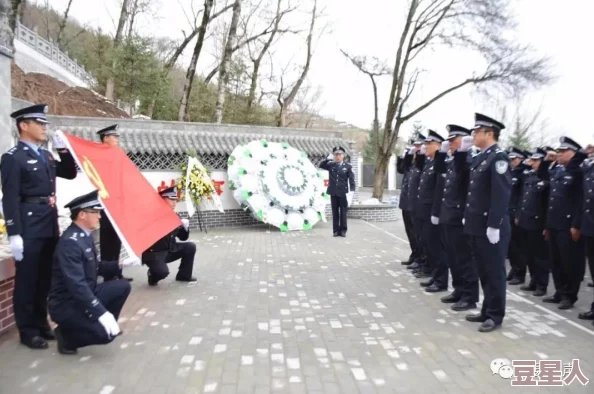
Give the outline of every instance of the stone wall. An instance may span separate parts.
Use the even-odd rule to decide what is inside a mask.
[[[373,222],[397,221],[400,217],[400,213],[397,205],[385,204],[380,206],[374,205],[353,205],[349,208],[348,215],[349,218],[358,219]]]
[[[12,299],[13,294],[14,282],[13,278],[8,278],[0,281],[0,335],[5,332],[12,328],[15,324],[13,309],[13,304]]]

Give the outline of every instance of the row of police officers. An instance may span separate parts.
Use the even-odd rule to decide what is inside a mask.
[[[123,277],[119,258],[122,243],[109,219],[101,215],[103,207],[96,191],[78,197],[64,206],[71,211],[72,224],[60,236],[56,195],[56,177],[74,179],[77,175],[76,163],[64,142],[56,135],[52,136],[53,146],[58,151],[59,160],[55,159],[52,153],[42,147],[48,137],[46,130],[48,106],[43,104],[24,108],[11,114],[16,122],[19,140],[15,147],[3,154],[0,161],[3,211],[11,250],[16,268],[13,298],[13,308],[21,343],[32,349],[48,349],[47,341],[56,339],[60,354],[76,354],[78,348],[90,345],[110,343],[121,332],[117,320],[130,292],[130,279]],[[148,267],[148,284],[154,286],[169,274],[167,264],[176,260],[182,260],[175,280],[182,282],[195,282],[196,278],[192,277],[193,263],[196,250],[195,244],[189,242],[179,243],[176,239],[187,240],[189,236],[189,220],[181,219],[182,225],[165,236],[142,254],[142,263]],[[110,146],[118,146],[117,124],[98,131],[102,144]],[[159,192],[166,205],[174,209],[177,202],[177,187],[173,186]],[[98,256],[91,232],[99,227],[101,252]],[[58,325],[53,331],[48,321],[48,309],[52,320]],[[103,277],[103,282],[99,284],[98,276]]]
[[[577,300],[580,285],[585,275],[585,255],[591,265],[594,260],[594,170],[581,146],[568,137],[562,137],[560,146],[556,150],[546,147],[527,152],[515,148],[505,151],[497,144],[505,125],[498,121],[477,112],[472,130],[456,125],[447,125],[448,137],[444,138],[432,130],[409,141],[409,145],[397,163],[398,172],[404,174],[399,205],[411,249],[409,260],[402,262],[416,277],[426,279],[420,283],[428,293],[448,291],[448,280],[451,273],[453,292],[440,299],[456,311],[468,311],[476,308],[479,297],[479,280],[485,296],[479,313],[466,315],[466,321],[480,323],[479,332],[489,332],[501,327],[505,314],[507,281],[512,285],[524,284],[522,290],[531,291],[534,296],[545,296],[551,272],[556,292],[542,301],[557,304],[560,309],[570,309]],[[581,319],[594,320],[594,302],[590,311],[579,315]],[[511,269],[507,274],[505,262],[509,257]],[[530,282],[524,285],[526,272],[530,272]]]

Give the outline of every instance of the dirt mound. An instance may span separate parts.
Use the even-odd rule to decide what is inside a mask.
[[[111,102],[104,97],[89,89],[78,87],[70,87],[62,82],[48,75],[36,73],[29,73],[25,74],[19,67],[13,64],[12,67],[12,96],[24,100],[34,103],[45,103],[49,105],[49,113],[54,115],[113,118],[131,118],[126,112],[119,109]]]

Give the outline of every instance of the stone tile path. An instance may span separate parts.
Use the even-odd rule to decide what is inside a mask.
[[[588,308],[593,296],[592,289],[585,287],[575,310],[565,312],[544,306],[538,299],[512,291],[508,299],[508,313],[502,329],[490,334],[477,333],[477,325],[464,321],[464,314],[451,311],[434,295],[426,294],[397,260],[408,255],[401,222],[374,224],[351,220],[347,239],[331,237],[330,224],[319,225],[310,233],[281,233],[261,227],[193,234],[199,248],[194,271],[200,282],[188,285],[172,282],[176,266],[170,266],[173,274],[155,289],[147,287],[145,267],[127,267],[126,274],[135,277],[132,293],[119,322],[126,333],[108,346],[84,348],[74,357],[60,356],[53,343],[48,351],[33,351],[20,346],[14,334],[0,338],[0,393],[349,393],[513,393],[534,392],[534,388],[510,387],[510,381],[493,374],[488,366],[494,358],[579,360],[582,372],[594,380],[594,326],[577,321],[577,313]],[[567,387],[538,389],[545,392],[582,393],[592,392],[592,381],[585,387],[576,382]]]

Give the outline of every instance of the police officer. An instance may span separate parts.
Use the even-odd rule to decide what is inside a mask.
[[[580,145],[569,137],[561,137],[557,155],[558,166],[551,175],[546,228],[543,234],[547,240],[550,248],[551,268],[556,292],[553,296],[544,298],[543,302],[559,304],[558,309],[570,309],[577,300],[580,284],[583,279],[585,268],[585,258],[584,241],[580,233],[584,197],[581,165],[585,158]]]
[[[397,159],[397,172],[403,175],[399,203],[399,208],[401,209],[405,230],[411,249],[411,253],[407,261],[402,261],[402,265],[410,265],[422,257],[422,253],[417,241],[417,237],[415,236],[412,221],[411,208],[409,200],[409,186],[408,188],[413,155],[409,154],[409,152],[413,145],[414,140],[409,140],[408,145],[402,154],[402,156]]]
[[[505,261],[508,249],[511,229],[509,218],[507,217],[509,200],[511,191],[511,175],[507,153],[496,145],[501,132],[505,127],[502,123],[484,115],[477,113],[473,130],[474,144],[482,151],[473,160],[471,167],[466,206],[464,216],[464,232],[468,234],[471,247],[477,266],[484,297],[480,313],[467,315],[465,320],[482,323],[479,332],[490,332],[501,326],[505,314],[506,294],[506,276]]]
[[[119,271],[118,261],[98,261],[96,251],[91,232],[98,227],[102,206],[98,198],[98,190],[71,200],[65,207],[70,209],[72,224],[64,231],[57,245],[54,260],[51,290],[49,296],[49,311],[51,317],[58,325],[55,331],[58,342],[58,353],[69,355],[76,354],[78,349],[89,345],[106,344],[112,341],[120,332],[117,320],[131,289],[129,282],[125,280],[116,280],[98,284],[97,275],[110,276]]]
[[[333,154],[329,155],[327,159],[320,164],[320,168],[329,171],[329,185],[327,191],[331,198],[331,203],[333,219],[333,233],[334,237],[346,237],[347,229],[347,218],[348,204],[347,193],[354,193],[356,187],[354,175],[351,164],[344,163],[344,155],[345,151],[342,147],[338,146],[333,148]]]
[[[473,139],[470,135],[470,130],[458,125],[448,125],[448,141],[443,143],[443,145],[449,144],[449,150],[454,153],[447,162],[444,169],[445,181],[441,205],[440,215],[438,221],[442,228],[442,236],[452,279],[453,293],[442,298],[441,302],[453,304],[450,309],[457,311],[465,311],[475,308],[479,298],[478,277],[476,266],[472,258],[470,245],[462,224],[468,189],[469,167],[468,160],[469,150],[473,144]]]
[[[55,338],[47,320],[47,297],[50,285],[52,257],[59,234],[58,221],[58,212],[56,206],[56,176],[73,180],[77,173],[74,160],[58,136],[52,137],[54,146],[57,150],[61,161],[56,161],[50,152],[39,146],[47,140],[46,126],[48,105],[43,104],[27,107],[12,113],[11,117],[15,119],[19,135],[18,144],[2,155],[0,166],[3,197],[2,204],[11,251],[15,261],[16,271],[13,300],[13,307],[21,342],[32,349],[44,349],[48,347],[47,341]]]
[[[549,168],[551,163],[546,160],[546,152],[541,148],[537,148],[529,157],[528,162],[530,169],[523,176],[522,195],[520,199],[514,222],[521,234],[519,242],[525,245],[525,254],[530,272],[530,283],[521,287],[522,291],[532,291],[534,296],[542,296],[546,294],[549,280],[550,263],[548,246],[543,236],[547,207],[549,187]]]
[[[583,170],[584,194],[584,202],[582,224],[581,231],[585,244],[585,250],[589,265],[591,278],[594,274],[594,165],[592,160],[585,160],[582,166]],[[579,314],[578,317],[583,320],[593,320],[594,325],[594,302],[593,300],[590,310]],[[586,149],[585,153],[591,155],[594,151],[594,147],[590,145]]]
[[[99,232],[99,238],[101,259],[108,261],[118,261],[120,257],[122,243],[107,215],[105,214],[101,216]],[[101,142],[102,143],[109,146],[119,146],[119,140],[118,125],[116,124],[102,129],[97,132]],[[126,279],[131,282],[134,278],[125,278],[122,274],[122,269],[112,278],[105,278],[105,280],[120,279]]]
[[[415,235],[417,244],[419,248],[421,257],[414,263],[407,267],[417,276],[429,277],[430,273],[427,268],[427,255],[422,240],[422,229],[421,222],[418,216],[418,190],[423,166],[424,168],[425,158],[423,143],[426,138],[423,134],[419,133],[415,137],[413,144],[409,149],[407,159],[411,160],[411,164],[408,185],[408,196],[414,235]]]
[[[448,283],[448,277],[447,262],[442,247],[440,229],[439,224],[431,221],[431,215],[438,183],[438,175],[435,167],[442,166],[445,159],[445,155],[437,155],[444,138],[434,131],[430,129],[428,135],[424,142],[424,152],[426,159],[422,171],[419,183],[417,211],[415,212],[421,224],[421,229],[423,246],[427,253],[427,264],[430,275],[430,280],[421,284],[427,292],[436,292],[447,291]]]
[[[510,285],[517,285],[525,283],[526,269],[526,254],[524,248],[524,244],[522,241],[521,232],[515,223],[516,215],[522,192],[522,184],[524,173],[528,167],[523,162],[527,157],[526,153],[517,147],[511,147],[508,152],[511,166],[512,186],[508,212],[511,228],[511,236],[508,253],[511,268],[508,274],[507,279]]]
[[[189,236],[189,219],[181,219],[182,225],[165,236],[145,251],[142,255],[142,264],[148,266],[148,283],[151,287],[157,285],[159,281],[165,278],[169,275],[168,263],[181,259],[177,275],[176,276],[176,281],[185,282],[197,282],[196,278],[192,277],[193,265],[196,249],[196,245],[191,242],[177,242],[176,238],[182,241],[188,240]],[[173,186],[159,192],[160,195],[170,206],[174,211],[178,200],[177,191],[177,186]]]

